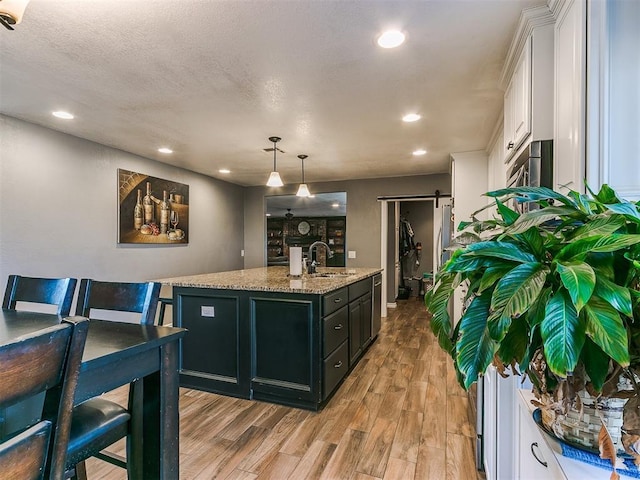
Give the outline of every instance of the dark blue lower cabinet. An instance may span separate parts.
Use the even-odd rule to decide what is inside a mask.
[[[319,410],[331,397],[355,363],[350,360],[350,306],[346,288],[324,295],[293,294],[184,287],[174,287],[174,325],[190,329],[181,344],[180,369],[181,386],[244,398],[260,400],[312,410]],[[368,331],[366,325],[371,295],[366,305],[358,298],[358,346],[361,353],[365,344],[363,336],[370,335],[370,314]]]

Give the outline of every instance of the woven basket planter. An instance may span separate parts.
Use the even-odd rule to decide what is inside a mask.
[[[572,408],[565,414],[561,413],[550,408],[541,408],[542,422],[546,428],[568,443],[576,446],[595,450],[599,450],[598,437],[603,423],[604,423],[618,452],[624,451],[622,440],[623,410],[628,398],[602,398],[596,399],[583,390],[578,395],[582,403],[582,411]],[[632,386],[628,379],[621,377],[618,386],[618,390],[633,390]]]

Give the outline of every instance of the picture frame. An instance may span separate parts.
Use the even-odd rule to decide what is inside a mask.
[[[149,244],[182,245],[189,243],[189,185],[124,169],[118,169],[118,244]]]

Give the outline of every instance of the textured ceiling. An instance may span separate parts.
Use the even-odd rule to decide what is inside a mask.
[[[306,153],[305,174],[307,182],[439,173],[448,171],[448,153],[485,149],[501,110],[503,92],[498,87],[499,76],[522,8],[545,3],[538,0],[424,0],[420,1],[368,0],[264,0],[260,1],[150,0],[32,0],[15,32],[0,31],[0,113],[242,185],[263,185],[273,164],[268,136],[280,135],[278,168],[286,184],[300,182],[299,154]],[[393,26],[407,33],[406,43],[397,49],[383,50],[374,43],[378,33]],[[413,124],[401,123],[402,114],[417,110],[424,118]],[[77,116],[72,122],[51,117],[52,110],[68,110]],[[166,157],[155,150],[168,145],[176,153]],[[415,158],[410,153],[418,147],[426,148],[427,155]],[[229,176],[218,173],[219,168],[230,168]]]

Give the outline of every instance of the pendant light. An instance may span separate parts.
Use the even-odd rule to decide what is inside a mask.
[[[276,164],[276,151],[277,149],[276,144],[282,139],[279,137],[272,136],[274,137],[269,137],[269,141],[274,142],[273,153],[274,157],[273,164],[273,170],[270,175],[266,185],[270,187],[280,187],[284,185],[282,179],[277,171]]]
[[[24,12],[30,0],[0,0],[0,23],[9,30],[14,30],[13,25],[21,23]]]
[[[302,164],[302,182],[299,186],[298,190],[296,194],[299,197],[310,197],[310,192],[306,183],[305,184],[304,175],[304,160],[309,156],[305,155],[301,155],[303,154],[297,156],[301,160]]]

